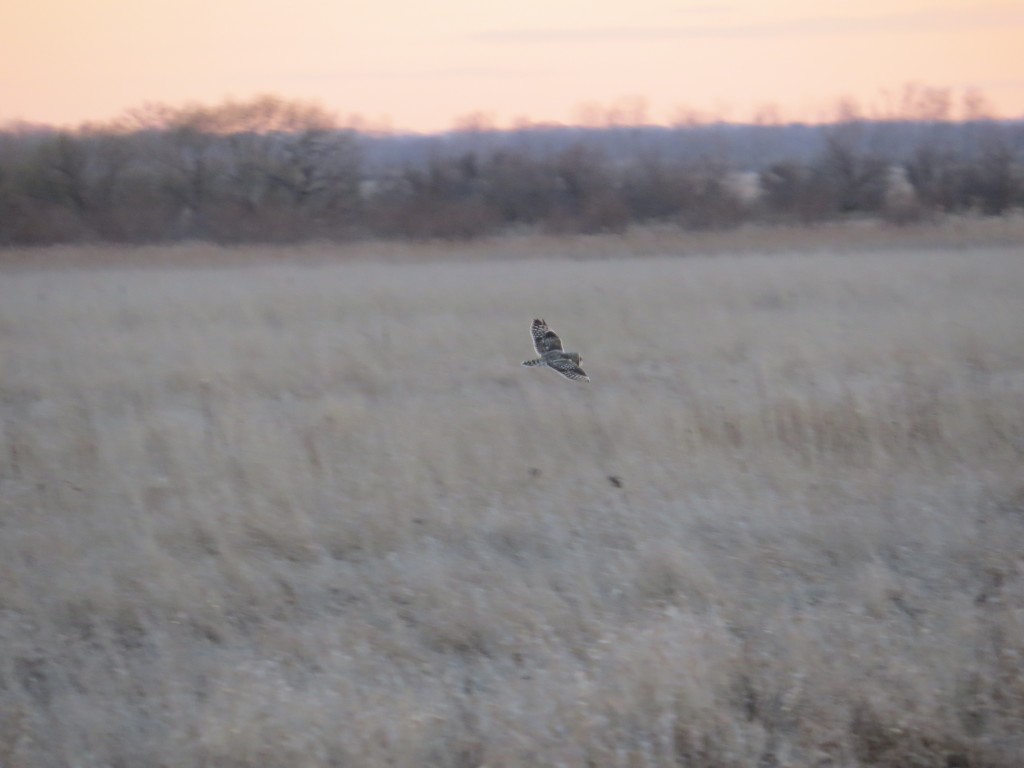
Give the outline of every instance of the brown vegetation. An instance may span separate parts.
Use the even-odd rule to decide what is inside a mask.
[[[0,427],[0,764],[7,766],[109,765],[240,766],[908,766],[1016,767],[1024,750],[1024,484],[1023,264],[1019,248],[839,251],[684,259],[662,239],[660,257],[623,258],[623,244],[654,248],[653,232],[581,240],[598,260],[555,258],[412,264],[274,264],[270,249],[258,266],[8,270],[0,284]],[[593,383],[585,386],[521,369],[531,316],[546,315],[586,358]],[[163,263],[201,261],[227,251],[188,245]],[[543,240],[573,258],[574,240]]]
[[[963,122],[950,122],[940,93],[912,94],[901,113],[870,120],[847,106],[833,124],[817,126],[694,124],[670,128],[613,124],[600,128],[529,126],[510,131],[486,130],[471,123],[463,131],[433,137],[381,136],[340,128],[332,116],[315,107],[270,97],[209,107],[149,107],[108,126],[87,126],[77,131],[11,130],[0,132],[0,246],[90,242],[173,242],[196,239],[232,243],[391,238],[460,240],[526,229],[556,233],[620,233],[632,225],[662,223],[692,231],[730,228],[750,222],[800,223],[871,217],[899,225],[932,220],[951,214],[1003,215],[1024,206],[1024,123],[994,120],[970,112]]]

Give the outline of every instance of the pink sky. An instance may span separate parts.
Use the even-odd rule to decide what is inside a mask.
[[[146,102],[215,102],[267,93],[317,102],[342,116],[356,113],[379,125],[425,131],[446,129],[468,113],[487,113],[500,126],[519,120],[570,122],[617,104],[642,104],[646,121],[667,123],[688,109],[737,120],[750,118],[762,105],[775,104],[784,118],[811,120],[827,117],[838,99],[850,96],[868,110],[882,105],[884,91],[899,92],[907,82],[950,88],[957,97],[967,89],[980,89],[997,116],[1024,117],[1024,2],[971,2],[964,0],[759,1],[577,0],[286,0],[5,0],[0,38],[0,122],[15,119],[60,124],[109,119]]]

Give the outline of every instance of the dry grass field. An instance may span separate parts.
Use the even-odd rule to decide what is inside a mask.
[[[10,255],[0,283],[0,766],[26,766],[439,766],[623,766],[872,766],[1019,767],[1024,748],[1024,259],[1021,247],[816,248],[807,252],[681,258],[671,248],[637,257],[611,237],[596,260],[535,253],[474,261],[468,244],[448,262],[406,251],[398,263],[310,256],[289,264],[287,248],[245,266],[238,254],[207,266],[208,246],[173,248],[147,270],[101,249],[59,252],[55,268],[40,251]],[[533,316],[544,317],[583,358],[590,385],[518,365],[532,355],[527,329]]]

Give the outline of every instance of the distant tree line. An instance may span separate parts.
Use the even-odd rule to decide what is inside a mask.
[[[209,107],[150,107],[129,113],[114,124],[65,130],[13,125],[0,132],[0,245],[95,241],[156,243],[198,238],[222,242],[287,242],[313,238],[471,238],[525,227],[554,232],[618,232],[635,223],[670,222],[685,228],[722,228],[751,221],[812,222],[868,215],[901,224],[964,211],[993,217],[1024,206],[1024,122],[973,118],[953,121],[934,109],[892,119],[865,118],[851,111],[824,125],[687,124],[671,127],[612,125],[588,128],[537,126],[502,131],[469,127],[435,136],[386,135],[340,127],[334,117],[318,107],[267,97]]]

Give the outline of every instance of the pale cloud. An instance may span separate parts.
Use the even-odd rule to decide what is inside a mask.
[[[551,70],[513,67],[461,66],[433,68],[424,67],[383,69],[363,69],[339,71],[276,71],[251,73],[253,77],[282,81],[337,81],[357,79],[380,80],[417,80],[460,79],[509,79],[542,77],[552,74]]]
[[[974,81],[962,83],[962,87],[967,87],[982,88],[988,90],[1024,90],[1024,79],[986,79],[988,80]]]
[[[933,9],[862,17],[844,16],[820,16],[786,20],[745,23],[695,24],[647,26],[629,26],[498,29],[483,31],[473,36],[474,41],[492,43],[551,43],[596,42],[601,43],[698,38],[764,38],[794,36],[836,35],[917,32],[926,30],[982,28],[1024,26],[1024,7],[1000,5],[969,9]]]

